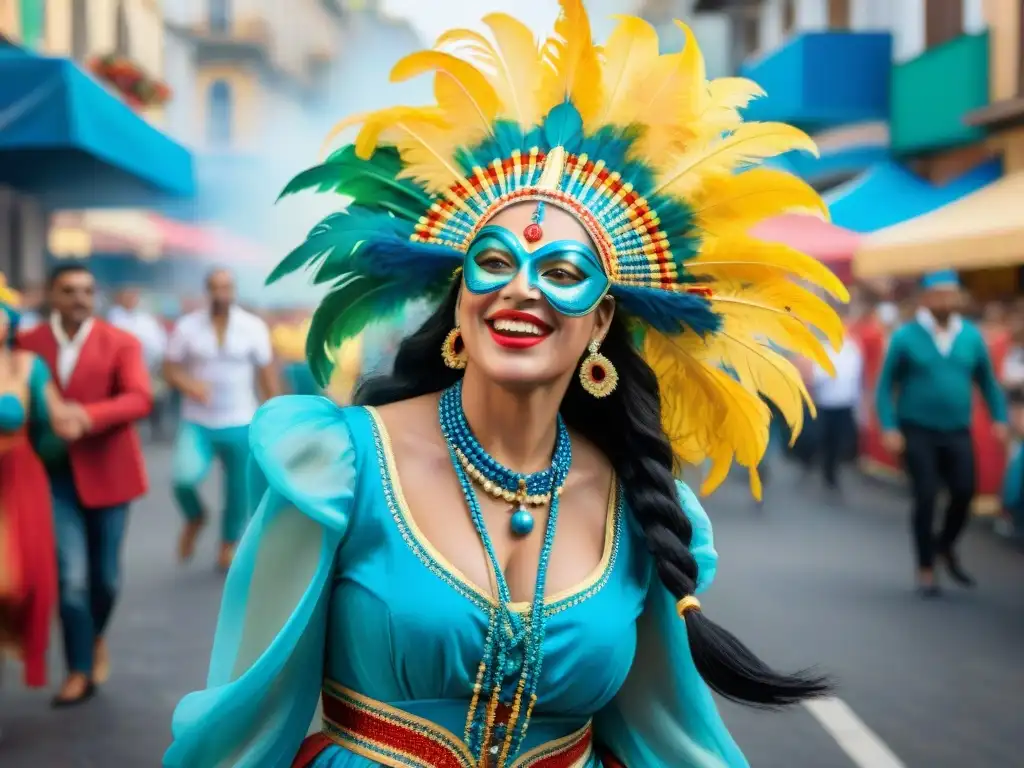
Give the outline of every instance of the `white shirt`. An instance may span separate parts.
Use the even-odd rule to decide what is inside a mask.
[[[108,313],[107,318],[111,324],[133,335],[141,344],[148,367],[152,370],[162,362],[167,344],[167,335],[160,323],[153,315],[141,310],[129,310],[116,304]]]
[[[942,356],[948,357],[957,338],[963,327],[962,317],[958,314],[951,314],[945,328],[940,327],[931,312],[925,308],[918,308],[916,315],[917,322],[923,326],[931,335],[936,346]]]
[[[856,408],[860,406],[862,393],[863,357],[858,344],[851,339],[847,338],[838,352],[828,347],[828,355],[835,368],[835,376],[831,377],[820,365],[815,364],[813,374],[814,401],[819,408]]]
[[[210,399],[207,406],[187,398],[183,404],[182,417],[187,421],[211,428],[224,428],[249,424],[259,404],[255,389],[256,370],[271,364],[273,357],[269,328],[262,319],[234,305],[230,310],[222,346],[218,344],[217,335],[209,311],[205,309],[191,313],[179,319],[171,335],[166,352],[166,361],[185,366],[188,375],[209,386]]]
[[[50,316],[50,325],[58,345],[57,368],[57,378],[62,388],[66,388],[77,364],[81,351],[93,327],[93,319],[89,318],[81,325],[73,338],[69,338],[62,327],[59,314],[55,312]]]

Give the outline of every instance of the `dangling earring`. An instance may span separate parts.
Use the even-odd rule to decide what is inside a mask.
[[[589,355],[583,360],[580,370],[579,377],[584,390],[597,399],[608,396],[615,390],[618,380],[617,371],[611,361],[599,352],[600,341],[594,340],[588,346]]]
[[[459,327],[454,327],[446,337],[442,345],[442,355],[445,365],[452,369],[458,370],[465,369],[467,364],[467,359],[465,347]]]

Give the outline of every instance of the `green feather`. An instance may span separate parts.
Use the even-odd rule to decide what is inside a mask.
[[[303,242],[289,253],[268,276],[266,283],[271,284],[285,276],[304,268],[315,269],[329,261],[333,263],[350,259],[362,243],[383,233],[392,232],[407,239],[412,232],[411,224],[388,214],[368,210],[361,206],[353,205],[343,212],[331,214],[316,224]],[[332,275],[322,278],[318,276],[317,283],[332,279],[346,269],[335,269]]]
[[[318,192],[331,192],[350,197],[369,207],[377,207],[411,221],[416,221],[431,206],[432,198],[413,182],[396,178],[403,167],[396,151],[392,148],[380,148],[368,161],[356,156],[353,146],[347,146],[335,153],[322,164],[306,170],[294,177],[285,187],[278,199],[303,191],[312,189]]]

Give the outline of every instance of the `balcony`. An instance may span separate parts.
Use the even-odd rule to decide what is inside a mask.
[[[238,19],[229,31],[214,30],[206,23],[193,25],[184,30],[195,43],[198,63],[231,62],[243,61],[249,62],[266,60],[270,54],[273,41],[270,24],[263,18],[250,17]]]
[[[837,31],[807,33],[796,36],[779,48],[748,61],[741,69],[741,74],[759,83],[767,93],[767,97],[757,100],[746,110],[745,117],[752,120],[787,122],[814,131],[860,122],[888,120],[890,104],[889,92],[892,57],[892,39],[890,33],[868,33]]]
[[[893,68],[891,90],[892,96],[891,137],[893,154],[914,155],[973,143],[986,137],[984,129],[967,123],[967,115],[986,106],[989,101],[989,42],[986,34],[965,35],[931,49],[914,59]],[[942,98],[935,98],[936,93],[942,93]]]

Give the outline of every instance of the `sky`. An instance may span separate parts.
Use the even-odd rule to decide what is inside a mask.
[[[551,27],[557,14],[557,0],[385,0],[385,10],[390,14],[408,19],[422,36],[425,43],[432,44],[441,33],[448,29],[458,27],[480,28],[480,20],[489,13],[498,11],[512,14],[526,23],[537,32],[545,31]]]
[[[526,23],[540,36],[550,32],[558,13],[558,0],[384,0],[385,11],[392,15],[404,17],[412,23],[427,44],[432,44],[439,34],[452,27],[466,27],[481,30],[487,29],[479,21],[490,12],[504,12],[513,15]],[[590,14],[595,36],[600,39],[606,35],[613,24],[610,17],[615,14],[635,13],[638,0],[584,0]]]

